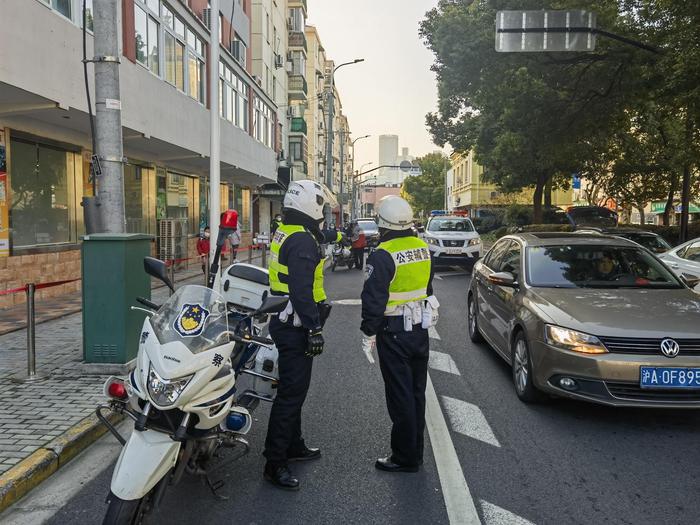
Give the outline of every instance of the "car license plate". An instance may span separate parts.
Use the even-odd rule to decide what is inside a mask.
[[[640,388],[677,388],[700,389],[700,368],[682,368],[660,367],[646,367],[642,366],[640,369]]]
[[[457,255],[462,253],[462,249],[460,248],[446,248],[446,253],[450,255]]]

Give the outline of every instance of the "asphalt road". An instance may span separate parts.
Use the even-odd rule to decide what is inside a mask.
[[[471,498],[482,522],[487,524],[568,523],[660,524],[697,523],[700,515],[698,435],[700,412],[616,409],[562,400],[535,406],[522,405],[513,392],[509,367],[490,349],[467,342],[465,293],[469,277],[460,271],[439,272],[434,288],[442,304],[440,321],[431,341],[431,377],[468,490],[457,493],[466,500]],[[305,407],[304,431],[310,445],[324,449],[321,461],[295,467],[303,486],[297,494],[278,491],[262,480],[262,449],[268,412],[267,407],[259,408],[250,438],[252,449],[249,456],[225,468],[220,477],[227,483],[221,492],[229,498],[224,501],[214,498],[200,480],[190,479],[169,491],[155,523],[279,523],[423,523],[438,524],[450,522],[444,498],[455,478],[439,477],[432,449],[427,451],[425,469],[419,474],[391,475],[374,470],[374,459],[388,452],[389,425],[378,367],[369,364],[360,350],[359,306],[346,301],[335,306],[326,331],[327,351],[316,361],[312,387]],[[39,490],[59,494],[57,484],[80,483],[67,501],[61,500],[47,522],[53,524],[90,524],[102,521],[114,454],[119,448],[112,445],[108,453],[85,453]],[[333,301],[357,299],[363,281],[359,271],[339,270],[327,277],[327,287]],[[20,503],[22,524],[37,523],[46,517],[46,498],[31,495]],[[70,474],[70,468],[92,471],[83,477]],[[44,513],[32,512],[43,505]]]

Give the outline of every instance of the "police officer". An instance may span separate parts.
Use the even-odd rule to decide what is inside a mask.
[[[283,206],[284,219],[277,229],[271,243],[269,271],[271,292],[275,295],[287,295],[290,300],[286,310],[270,321],[270,334],[279,351],[279,385],[270,416],[264,454],[267,460],[264,471],[264,478],[281,489],[294,490],[299,489],[299,481],[290,471],[288,463],[292,461],[305,461],[320,458],[322,452],[317,448],[309,448],[302,437],[301,424],[301,411],[310,384],[313,358],[321,354],[324,348],[323,325],[330,311],[323,285],[323,269],[325,258],[321,251],[321,244],[338,240],[326,238],[319,229],[325,204],[334,207],[334,198],[326,188],[312,181],[302,180],[291,183],[285,196]]]
[[[282,217],[279,213],[277,214],[276,214],[271,224],[271,237],[275,233],[278,228],[282,223]]]
[[[378,223],[382,242],[368,259],[362,296],[362,320],[361,329],[365,336],[364,346],[376,344],[381,372],[384,380],[387,408],[392,421],[391,444],[392,455],[376,460],[375,467],[380,470],[395,472],[417,472],[423,461],[425,418],[425,393],[429,352],[428,328],[437,316],[437,302],[432,295],[432,265],[429,249],[424,241],[414,236],[412,225],[413,214],[410,205],[401,197],[392,196],[381,199],[378,209]]]

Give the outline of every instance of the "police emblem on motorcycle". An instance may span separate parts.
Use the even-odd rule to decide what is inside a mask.
[[[195,337],[201,334],[203,330],[210,312],[198,304],[184,304],[180,313],[175,320],[174,324],[174,328],[177,333],[183,337]]]

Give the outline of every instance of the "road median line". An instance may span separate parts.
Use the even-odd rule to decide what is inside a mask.
[[[65,432],[37,450],[0,476],[0,513],[15,503],[61,468],[77,455],[107,432],[106,428],[94,414],[83,419]],[[109,419],[113,424],[121,420],[122,416],[110,414]]]

